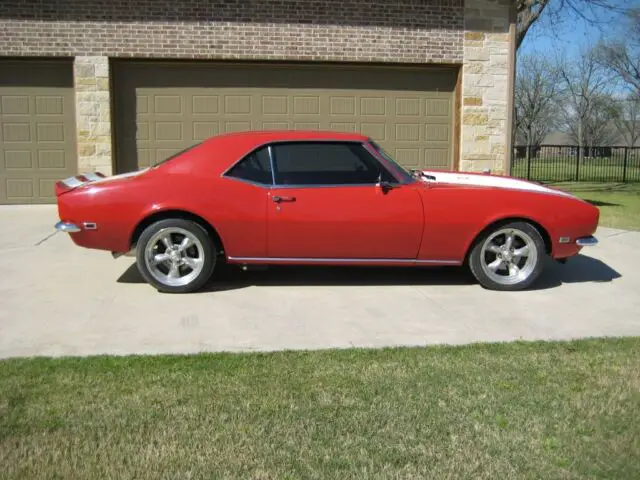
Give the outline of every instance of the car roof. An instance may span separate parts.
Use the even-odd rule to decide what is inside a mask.
[[[338,141],[367,141],[368,137],[359,133],[315,130],[263,130],[259,131],[246,131],[226,133],[221,134],[211,137],[210,140],[222,140],[255,141],[255,143],[266,143],[276,141],[306,141],[320,140],[329,141],[333,140]]]
[[[205,140],[195,149],[186,153],[187,158],[193,155],[199,158],[202,154],[208,164],[220,172],[224,171],[237,161],[252,151],[268,143],[279,142],[312,141],[328,142],[335,141],[368,142],[370,138],[361,134],[345,132],[297,130],[264,130],[262,131],[247,131],[218,134]]]

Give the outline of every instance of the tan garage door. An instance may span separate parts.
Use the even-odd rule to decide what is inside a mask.
[[[0,204],[39,203],[51,203],[55,201],[54,192],[54,181],[77,173],[73,79],[71,61],[0,60]]]
[[[445,168],[452,167],[455,70],[443,68],[369,67],[349,66],[200,63],[169,63],[122,61],[114,65],[117,169],[122,172],[150,165],[206,137],[223,132],[266,129],[298,129],[356,131],[371,136],[407,167],[427,166]]]

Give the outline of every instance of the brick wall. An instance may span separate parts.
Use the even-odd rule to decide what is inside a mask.
[[[464,0],[194,0],[2,0],[0,4],[0,50],[4,56],[31,56],[35,55],[188,58],[263,59],[459,63],[463,61]]]

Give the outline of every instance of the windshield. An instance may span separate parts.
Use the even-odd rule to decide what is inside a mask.
[[[413,175],[404,167],[396,162],[385,150],[372,140],[370,140],[370,143],[376,150],[386,161],[392,165],[392,166],[401,177],[403,182],[410,182],[414,180]]]

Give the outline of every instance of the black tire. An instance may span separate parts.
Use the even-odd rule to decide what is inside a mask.
[[[468,259],[469,268],[476,279],[484,288],[492,290],[509,291],[523,290],[531,286],[538,278],[542,272],[547,259],[547,255],[544,241],[538,229],[525,221],[515,221],[509,223],[498,225],[483,232],[474,243]],[[529,248],[535,249],[535,258],[527,268],[530,273],[521,280],[513,280],[514,283],[504,283],[508,280],[496,281],[496,273],[493,279],[485,270],[482,263],[492,260],[491,252],[483,251],[484,243],[496,234],[505,230],[512,230],[517,235],[522,234],[532,241]],[[498,261],[497,254],[493,254],[493,260]],[[502,271],[508,267],[502,267]]]
[[[136,250],[137,267],[145,280],[159,291],[166,293],[188,293],[198,291],[211,278],[216,262],[216,247],[213,240],[202,226],[195,222],[183,219],[173,218],[158,221],[145,228],[138,240]],[[146,261],[147,247],[154,248],[148,242],[158,243],[154,238],[163,231],[175,231],[166,229],[180,229],[189,233],[199,241],[200,245],[194,244],[198,257],[203,257],[201,270],[184,284],[178,285],[171,285],[163,282],[157,278],[158,274],[154,275]]]

